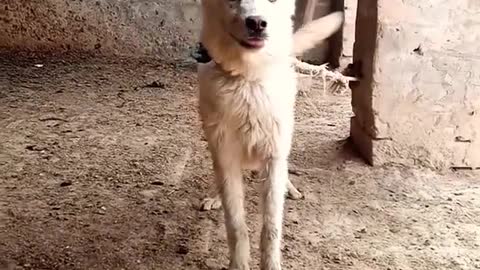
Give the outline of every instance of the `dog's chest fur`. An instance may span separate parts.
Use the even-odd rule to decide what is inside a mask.
[[[264,76],[252,80],[241,76],[230,76],[226,74],[213,64],[207,64],[199,71],[200,87],[200,112],[205,130],[213,144],[237,144],[245,161],[269,158],[276,151],[275,147],[283,132],[289,132],[293,123],[293,109],[296,90],[294,71],[288,67],[275,69],[270,72],[265,72]]]

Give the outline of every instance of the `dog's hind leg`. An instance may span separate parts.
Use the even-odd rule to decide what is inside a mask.
[[[292,200],[298,200],[303,198],[303,196],[301,192],[296,188],[290,180],[291,179],[288,179],[287,188],[287,198],[291,199]],[[257,173],[257,177],[260,178],[266,178],[268,175],[266,170],[262,170],[261,172]]]
[[[283,157],[274,157],[267,166],[268,174],[263,193],[263,226],[261,232],[260,250],[261,254],[260,270],[281,270],[281,244],[282,232],[283,210],[285,198],[285,194],[288,183],[288,169],[287,158]]]
[[[203,199],[200,205],[200,210],[203,211],[207,211],[220,209],[222,205],[220,195],[217,190],[215,190],[209,194],[209,196]],[[299,200],[303,198],[303,196],[301,192],[296,188],[290,180],[289,179],[287,186],[287,198],[293,200]]]
[[[298,200],[303,198],[303,196],[301,192],[296,188],[290,180],[288,180],[287,187],[287,194],[289,199],[294,200]]]
[[[244,197],[244,193],[243,180],[240,161],[238,161],[234,158],[220,155],[215,156],[214,165],[216,179],[216,183],[219,191],[222,204],[224,211],[226,229],[230,254],[230,261],[229,270],[249,270],[250,248],[247,224],[245,220]],[[227,152],[227,155],[232,154]]]
[[[200,208],[201,211],[208,211],[213,210],[220,209],[222,205],[221,200],[220,194],[215,190],[215,191],[211,193],[208,197],[204,198],[201,203]]]

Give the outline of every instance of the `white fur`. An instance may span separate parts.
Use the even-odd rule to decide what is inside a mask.
[[[288,180],[288,160],[294,128],[294,110],[296,91],[296,75],[293,65],[293,54],[297,55],[335,32],[342,23],[341,13],[336,13],[319,25],[307,27],[300,31],[299,38],[295,38],[291,19],[295,8],[295,0],[244,0],[240,1],[218,0],[202,0],[203,20],[201,40],[214,61],[198,65],[199,95],[199,110],[210,153],[213,160],[216,182],[224,210],[230,256],[229,270],[249,270],[249,239],[244,210],[244,192],[242,170],[249,169],[263,171],[267,174],[262,197],[263,222],[260,245],[261,251],[260,270],[281,270],[281,243],[284,197],[288,188],[290,194],[302,196]],[[252,50],[242,47],[238,41],[247,37],[243,19],[252,15],[264,17],[268,24],[267,28],[267,37],[264,48]],[[218,206],[211,197],[206,208]],[[319,31],[318,26],[327,28]]]

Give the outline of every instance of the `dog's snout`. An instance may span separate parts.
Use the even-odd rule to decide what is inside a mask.
[[[267,21],[263,18],[260,16],[250,16],[245,19],[245,22],[247,29],[252,30],[250,31],[260,32],[264,31],[267,26]]]

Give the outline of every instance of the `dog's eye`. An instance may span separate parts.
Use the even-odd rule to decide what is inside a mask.
[[[234,8],[235,5],[237,5],[242,1],[240,0],[227,0],[226,3],[227,1],[230,8]]]
[[[273,2],[271,3],[278,1],[276,0],[269,0],[269,2]]]

